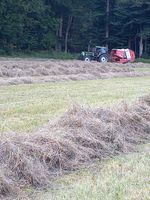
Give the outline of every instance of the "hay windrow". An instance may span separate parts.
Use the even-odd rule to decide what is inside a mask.
[[[101,63],[93,61],[94,62],[87,62],[75,60],[70,60],[66,61],[60,60],[53,60],[49,59],[45,60],[33,59],[29,60],[25,59],[0,59],[0,85],[9,85],[24,84],[50,82],[62,81],[75,80],[83,80],[104,79],[114,77],[123,77],[146,76],[150,76],[150,72],[135,72],[135,68],[139,67],[143,67],[150,68],[150,64],[129,63],[124,65],[117,63]]]
[[[97,108],[93,109],[89,107],[85,107],[78,105],[74,105],[62,116],[58,120],[49,122],[46,126],[34,133],[17,135],[17,134],[5,137],[6,136],[1,137],[0,146],[0,196],[17,193],[22,187],[36,186],[34,187],[42,187],[50,184],[56,176],[77,169],[82,165],[86,165],[95,159],[101,160],[107,158],[123,153],[134,151],[136,145],[150,140],[150,95],[139,99],[140,100],[133,105],[128,105],[124,103],[114,108]]]

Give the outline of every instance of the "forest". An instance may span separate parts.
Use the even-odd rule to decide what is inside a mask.
[[[77,53],[83,50],[88,50],[95,45],[107,46],[109,50],[113,48],[130,48],[134,50],[139,57],[149,57],[150,53],[150,0],[29,0],[0,0],[0,54],[3,55],[10,54],[15,51],[21,52],[26,51],[26,52],[35,51],[49,51],[64,52]]]

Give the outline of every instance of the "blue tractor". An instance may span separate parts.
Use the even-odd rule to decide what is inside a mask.
[[[100,62],[108,62],[109,57],[108,54],[108,48],[106,47],[99,46],[95,46],[92,50],[91,52],[81,52],[80,56],[80,60],[86,61],[90,61],[94,60]]]

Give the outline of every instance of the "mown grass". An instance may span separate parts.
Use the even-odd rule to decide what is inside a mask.
[[[91,106],[110,105],[114,103],[119,102],[123,100],[127,100],[129,102],[135,100],[139,96],[146,94],[150,91],[150,77],[137,77],[135,78],[116,78],[104,80],[80,81],[74,81],[54,83],[36,84],[27,85],[5,86],[0,86],[0,122],[0,132],[7,132],[14,131],[19,132],[28,131],[32,131],[43,125],[45,123],[51,118],[53,118],[59,115],[65,111],[71,103],[77,102],[83,104],[87,104]]]
[[[150,66],[149,68],[145,67],[141,68],[143,67],[139,68],[135,68],[135,71],[138,72],[150,72]]]
[[[122,156],[116,157],[118,158],[111,159],[103,163],[97,163],[92,165],[89,169],[85,169],[62,178],[56,183],[59,185],[59,190],[55,189],[42,193],[38,193],[36,200],[78,200],[150,200],[150,149],[149,147],[149,151],[145,152],[137,153],[133,153],[128,155]]]
[[[64,112],[64,110],[68,108],[68,105],[74,102],[78,102],[82,104],[89,104],[90,106],[111,105],[125,100],[129,102],[134,101],[137,97],[150,93],[150,77],[135,77],[133,78],[116,78],[108,80],[76,81],[57,83],[34,84],[28,85],[4,86],[0,87],[1,96],[0,97],[0,132],[11,131],[21,132],[26,131],[32,131],[46,123],[49,119],[57,116]],[[32,188],[25,192],[29,197],[23,199],[48,200],[148,200],[150,196],[150,146],[146,144],[146,151],[143,150],[139,153],[134,153],[129,155],[121,156],[111,159],[101,163],[94,163],[89,168],[81,170],[57,179],[53,186],[55,188],[42,192],[34,191]]]

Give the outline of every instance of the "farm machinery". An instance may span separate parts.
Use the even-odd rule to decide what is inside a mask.
[[[112,49],[110,55],[111,60],[112,62],[116,62],[124,64],[130,62],[134,62],[135,60],[135,55],[134,51],[133,51],[129,49]]]
[[[94,61],[103,62],[107,62],[109,58],[108,53],[108,48],[106,47],[97,46],[93,48],[91,52],[81,52],[80,56],[80,60],[89,61],[96,60]]]
[[[90,61],[94,60],[100,62],[108,62],[108,61],[120,63],[124,64],[130,62],[134,62],[135,60],[135,55],[134,51],[133,51],[129,49],[112,49],[109,55],[108,50],[108,48],[107,47],[95,46],[97,47],[93,48],[91,52],[81,52],[80,56],[80,60],[86,61]]]

